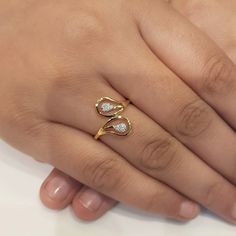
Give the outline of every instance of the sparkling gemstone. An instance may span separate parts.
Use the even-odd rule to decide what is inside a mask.
[[[124,133],[127,129],[127,125],[124,123],[119,123],[121,124],[113,125],[113,128],[120,133]]]
[[[111,111],[114,107],[112,104],[108,103],[103,103],[101,106],[101,108],[103,112],[107,112]]]

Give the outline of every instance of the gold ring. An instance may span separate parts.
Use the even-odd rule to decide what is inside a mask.
[[[127,107],[130,102],[131,101],[127,100],[123,102],[119,102],[111,98],[107,97],[101,97],[97,102],[95,106],[98,113],[99,114],[106,117],[110,117],[110,119],[106,122],[104,126],[100,128],[94,138],[97,139],[103,135],[108,134],[110,134],[122,136],[126,136],[131,133],[132,127],[131,122],[126,118],[120,115],[121,112]]]

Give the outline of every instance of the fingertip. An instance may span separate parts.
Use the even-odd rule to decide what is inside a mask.
[[[41,186],[40,191],[40,198],[43,204],[50,209],[59,210],[63,209],[69,205],[70,205],[74,197],[81,187],[82,186],[80,183],[58,170],[54,169],[46,179]]]
[[[196,218],[199,215],[200,211],[200,206],[197,204],[193,202],[189,201],[185,201],[180,205],[179,214],[180,218],[181,216],[181,220],[185,221],[189,221]]]
[[[80,191],[74,198],[72,203],[72,207],[75,214],[78,218],[84,221],[94,221],[100,218],[109,210],[115,206],[116,202],[116,201],[109,198],[87,187],[83,187]]]

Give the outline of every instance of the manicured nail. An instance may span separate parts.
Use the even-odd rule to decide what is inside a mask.
[[[49,197],[53,200],[56,201],[61,201],[65,200],[70,191],[70,185],[65,179],[58,176],[56,177],[55,177],[46,184],[45,188]]]
[[[79,197],[79,200],[82,205],[89,210],[94,212],[98,210],[102,204],[103,200],[102,196],[94,190],[90,189],[86,188],[88,189],[82,190],[82,191]]]
[[[188,219],[193,218],[199,213],[199,209],[197,205],[195,203],[188,201],[184,202],[181,205],[179,213],[180,216]]]
[[[232,216],[235,220],[236,218],[236,203],[235,203],[232,209]]]

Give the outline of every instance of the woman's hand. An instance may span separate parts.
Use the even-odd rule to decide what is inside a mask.
[[[234,103],[236,96],[236,70],[234,65],[226,55],[209,39],[167,4],[162,1],[107,1],[52,1],[17,3],[0,2],[1,7],[0,50],[2,56],[0,60],[1,78],[0,96],[1,108],[0,118],[1,122],[0,131],[2,138],[17,148],[31,155],[37,160],[49,163],[84,184],[112,198],[143,210],[160,214],[179,220],[189,220],[199,213],[199,207],[188,199],[195,201],[232,223],[236,223],[236,189],[230,182],[235,183],[235,165],[236,141],[234,129],[236,125],[236,114]],[[94,104],[101,96],[110,96],[117,100],[130,99],[132,103],[124,113],[133,122],[134,132],[129,137],[103,136],[101,142],[95,141],[92,136],[106,122],[95,113]]]
[[[210,1],[199,0],[195,1],[183,0],[173,0],[169,3],[179,11],[193,23],[199,27],[211,37],[217,44],[221,46],[231,59],[236,63],[236,33],[235,22],[236,2],[232,0],[222,1],[218,0]],[[73,209],[78,217],[87,220],[93,220],[98,218],[108,210],[114,206],[115,202],[99,193],[87,187],[81,187],[78,193],[75,189],[81,184],[73,185],[74,180],[61,172],[56,170],[51,173],[42,186],[41,191],[41,197],[46,206],[51,208],[60,209],[65,207],[72,203],[73,203]],[[61,186],[57,192],[63,192],[65,197],[62,200],[54,197],[53,200],[49,198],[47,189],[48,183],[54,183],[55,175],[57,176],[57,185]],[[91,210],[88,206],[94,203],[95,205],[98,201],[96,200],[102,200],[103,203],[98,211]],[[217,27],[222,25],[225,27]],[[62,191],[66,189],[66,192]],[[85,192],[87,194],[81,194]]]
[[[235,23],[236,19],[235,15],[236,9],[236,2],[233,0],[228,0],[224,1],[218,0],[207,1],[203,0],[195,0],[191,1],[187,0],[173,0],[168,2],[177,10],[202,30],[208,34],[217,44],[221,46],[231,59],[236,63],[236,32]],[[79,218],[86,220],[93,220],[101,217],[104,213],[115,205],[115,201],[77,182],[67,175],[55,169],[48,177],[43,184],[41,188],[41,198],[44,204],[50,208],[55,209],[61,209],[68,206],[72,203],[73,210]],[[99,206],[97,210],[90,206],[92,206]]]

